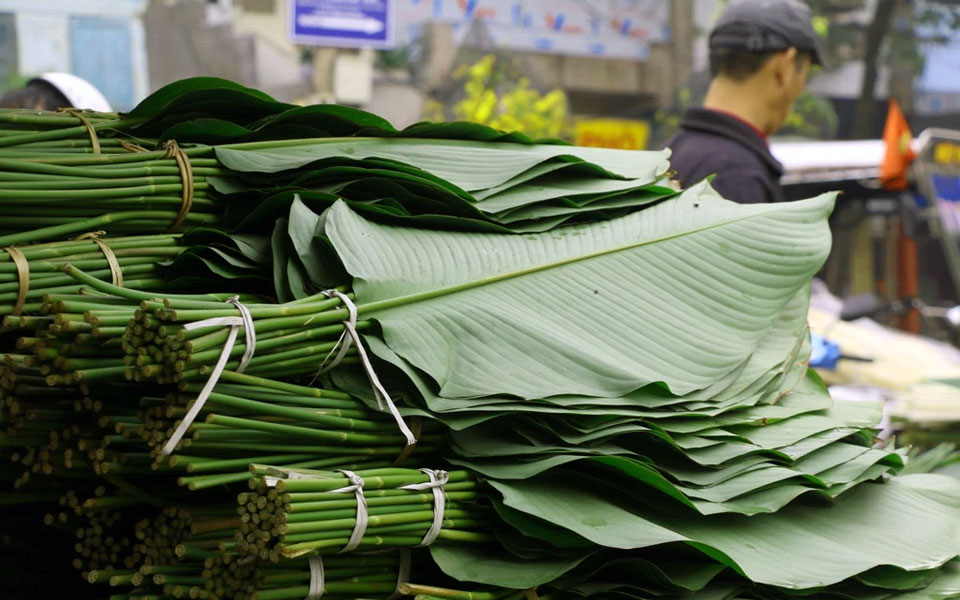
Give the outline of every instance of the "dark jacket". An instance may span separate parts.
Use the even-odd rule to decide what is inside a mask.
[[[715,173],[712,186],[727,199],[742,203],[777,202],[786,200],[779,182],[784,168],[772,155],[764,138],[747,123],[730,115],[703,108],[692,108],[685,113],[680,124],[680,129],[665,145],[672,150],[671,167],[676,173],[675,177],[686,188]]]

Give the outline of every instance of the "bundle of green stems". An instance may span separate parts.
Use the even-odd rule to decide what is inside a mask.
[[[94,153],[94,135],[101,154],[130,152],[130,143],[154,146],[157,141],[127,136],[115,137],[120,133],[117,128],[123,123],[117,113],[103,113],[86,110],[39,111],[32,109],[0,109],[0,156],[31,156],[54,152],[85,154]],[[131,120],[131,124],[138,122]]]
[[[76,295],[83,285],[64,272],[62,267],[69,263],[85,271],[89,276],[110,282],[114,275],[104,250],[91,239],[56,242],[19,247],[19,251],[26,260],[28,283],[25,291],[21,286],[21,268],[9,252],[0,252],[0,317],[18,312],[33,314],[40,313],[44,305],[43,298],[47,295]],[[148,290],[163,283],[160,263],[173,259],[185,250],[179,243],[179,235],[164,234],[160,235],[107,238],[100,240],[114,256],[125,286]],[[15,311],[17,301],[23,298],[25,303],[19,311]]]
[[[208,580],[204,589],[218,598],[244,600],[301,600],[309,595],[311,576],[308,558],[288,559],[278,563],[260,560],[251,560],[238,555],[226,555],[220,559],[208,560],[202,575]],[[381,598],[389,597],[397,588],[400,565],[399,554],[395,551],[370,554],[348,554],[323,558],[324,576],[323,597],[339,598],[343,599],[360,597]]]
[[[55,151],[10,157],[4,155],[0,146],[0,247],[75,236],[90,231],[104,229],[113,234],[155,234],[220,223],[225,207],[215,196],[208,178],[229,175],[212,156],[212,148],[206,147],[181,150],[189,163],[189,171],[165,150],[116,154],[81,154]]]
[[[217,600],[203,591],[199,586],[203,583],[201,562],[195,561],[174,566],[143,565],[137,569],[109,569],[91,570],[83,573],[83,579],[89,584],[110,586],[112,588],[128,588],[122,593],[113,593],[108,596],[112,600],[158,600],[162,598],[203,598],[209,600]]]
[[[154,385],[141,370],[154,365],[143,347],[131,344],[131,337],[151,337],[142,328],[144,315],[159,311],[176,312],[178,305],[211,305],[236,310],[214,295],[174,296],[159,300],[146,300],[154,294],[117,287],[74,269],[84,287],[79,294],[46,294],[40,316],[6,317],[23,331],[16,344],[23,354],[6,356],[30,371],[27,392],[42,394],[43,410],[61,409],[61,413],[29,413],[57,418],[56,426],[74,430],[57,434],[77,440],[75,460],[87,460],[97,474],[146,474],[158,470],[180,472],[179,483],[195,491],[247,480],[247,466],[252,463],[309,468],[334,468],[351,465],[390,466],[403,452],[405,441],[390,416],[339,390],[300,385],[247,373],[225,370],[184,437],[165,453],[165,447],[206,383],[207,364],[174,388]],[[429,421],[420,428],[416,456],[428,455],[439,446],[439,425]],[[51,433],[43,421],[22,421],[33,427],[23,434],[38,445]],[[297,306],[332,308],[339,300],[326,300]],[[86,426],[79,428],[78,409],[90,409]],[[311,369],[315,373],[324,356],[313,355]],[[274,354],[267,353],[274,369],[283,367]],[[62,395],[59,405],[50,399]],[[223,334],[222,326],[212,334]]]
[[[113,598],[283,599],[306,597],[312,581],[307,555],[323,555],[326,562],[325,597],[389,597],[398,587],[398,562],[395,554],[337,556],[356,526],[357,497],[335,491],[349,482],[335,470],[351,470],[364,478],[368,524],[357,550],[364,551],[417,547],[433,524],[436,498],[430,489],[400,489],[431,481],[423,472],[393,466],[413,455],[419,465],[441,447],[441,426],[435,422],[415,423],[418,445],[409,448],[391,415],[329,385],[314,387],[315,374],[338,347],[346,315],[340,300],[317,296],[279,306],[248,296],[238,298],[249,308],[257,330],[257,351],[245,372],[238,370],[246,339],[242,326],[226,366],[197,416],[172,450],[165,448],[202,391],[226,341],[227,326],[187,330],[185,324],[239,313],[227,294],[161,294],[142,290],[136,279],[114,286],[103,252],[89,240],[26,247],[38,296],[30,296],[32,314],[5,314],[2,322],[13,343],[0,362],[0,452],[25,473],[17,480],[19,502],[55,502],[43,522],[66,533],[77,555],[73,563],[89,583],[110,587]],[[476,482],[466,471],[454,471],[444,485],[444,513],[435,544],[488,542]],[[136,253],[154,251],[153,260],[180,252],[174,234],[122,241],[114,246],[126,276]],[[321,478],[283,479],[268,487],[265,477],[276,469],[318,474]],[[208,503],[178,500],[176,483],[200,494]],[[240,505],[222,503],[246,483],[250,491],[239,493]]]
[[[374,410],[347,394],[336,390],[307,387],[225,370],[196,420],[169,459],[160,451],[179,422],[170,419],[154,429],[152,454],[173,469],[187,472],[177,481],[193,490],[231,483],[241,483],[249,479],[248,464],[255,463],[306,469],[353,468],[391,465],[402,455],[408,457],[412,454],[420,460],[434,452],[440,444],[440,429],[435,423],[427,422],[422,425],[416,448],[404,453],[404,439],[389,414]],[[181,418],[204,385],[199,382],[183,382],[179,386],[189,403],[170,414]]]
[[[234,531],[241,523],[232,504],[213,504],[200,506],[164,506],[155,517],[142,519],[135,526],[134,534],[136,539],[129,562],[135,565],[175,565],[188,555],[188,551],[201,550],[218,550],[222,544],[232,544]]]
[[[188,330],[183,325],[221,317],[238,317],[236,308],[224,302],[198,301],[166,297],[160,302],[145,302],[123,334],[124,349],[137,369],[134,378],[162,382],[205,379],[219,359],[228,337],[229,327],[217,325]],[[342,322],[346,315],[339,299],[320,295],[285,304],[246,303],[252,317],[256,334],[255,352],[244,373],[284,377],[315,374],[337,352],[344,329]],[[247,349],[245,335],[240,335],[232,346],[226,368],[237,370]],[[341,364],[357,363],[355,349],[350,349]],[[370,322],[360,321],[356,327],[359,332],[369,327]]]
[[[345,493],[340,490],[351,487],[351,480],[342,472],[297,471],[298,477],[272,480],[277,470],[263,465],[251,465],[251,471],[258,476],[250,480],[251,491],[239,494],[237,510],[243,521],[237,534],[238,552],[273,561],[310,554],[337,554],[347,545],[357,523],[358,500],[354,492]],[[419,470],[387,467],[353,471],[364,481],[363,494],[366,499],[368,520],[358,547],[363,550],[414,547],[419,546],[430,529],[435,515],[435,497],[430,489],[403,489],[407,486],[429,483],[430,477]],[[478,497],[478,484],[468,471],[452,471],[442,486],[444,500],[442,525],[436,543],[481,542],[490,540],[484,531],[484,512],[475,502]]]
[[[498,589],[479,591],[465,591],[412,583],[402,583],[398,588],[399,592],[406,596],[411,596],[418,600],[518,600],[531,597],[530,590]],[[536,596],[542,600],[550,597],[540,594]]]

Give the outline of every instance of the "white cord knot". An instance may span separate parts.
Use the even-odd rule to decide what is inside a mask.
[[[308,595],[304,600],[320,600],[324,593],[325,583],[325,574],[323,562],[321,556],[311,556],[308,560],[310,575],[310,579]]]
[[[256,342],[256,335],[254,321],[248,308],[239,301],[239,296],[233,296],[226,301],[235,306],[241,314],[241,318],[245,333],[245,350],[237,371],[241,373],[245,371],[254,355]]]
[[[185,324],[182,328],[187,331],[201,328],[219,326],[226,326],[230,327],[228,334],[220,355],[211,375],[193,404],[161,451],[166,456],[172,454],[202,409],[217,383],[228,362],[237,338],[239,328],[244,326],[245,334],[245,350],[237,371],[242,372],[246,369],[255,352],[256,337],[253,318],[248,308],[240,302],[238,296],[233,296],[226,301],[236,307],[241,314],[241,317],[218,317]]]
[[[411,566],[411,553],[409,549],[403,548],[399,550],[400,561],[396,586],[394,592],[389,596],[387,600],[395,600],[403,596],[400,591],[400,588],[409,581]]]
[[[402,486],[400,489],[419,491],[430,489],[433,493],[433,501],[434,517],[429,530],[426,533],[419,546],[423,547],[432,545],[441,532],[444,516],[446,497],[444,487],[449,481],[449,475],[448,471],[423,468],[419,470],[428,476],[429,482]]]
[[[342,323],[346,328],[338,343],[339,351],[335,359],[326,367],[327,371],[337,365],[342,359],[348,349],[351,342],[356,346],[361,362],[375,394],[378,406],[383,411],[385,406],[394,418],[400,431],[405,437],[407,446],[412,446],[417,443],[417,439],[407,425],[391,397],[380,381],[367,354],[356,329],[357,311],[356,306],[348,296],[337,290],[325,290],[322,294],[329,298],[338,297],[348,310],[348,319]]]
[[[351,471],[343,469],[337,471],[346,475],[351,485],[331,491],[330,493],[355,493],[357,504],[356,520],[354,528],[346,545],[341,549],[340,553],[347,553],[356,549],[360,544],[368,526],[369,517],[367,502],[363,490],[365,482],[360,476]]]

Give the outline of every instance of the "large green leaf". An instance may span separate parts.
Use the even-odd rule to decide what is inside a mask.
[[[302,143],[279,143],[265,148],[263,143],[247,149],[242,144],[216,148],[217,158],[229,169],[244,172],[269,173],[299,168],[319,160],[334,158],[375,158],[396,160],[422,169],[468,191],[481,190],[499,185],[531,168],[551,159],[573,162],[585,161],[598,165],[616,175],[652,184],[667,170],[667,152],[627,152],[608,149],[550,145],[530,145],[465,141],[394,138],[333,138],[324,140],[312,140]]]
[[[893,597],[897,600],[945,600],[954,599],[960,596],[960,562],[953,561],[944,567],[937,579],[922,589],[897,595]]]
[[[477,123],[461,121],[454,122],[442,122],[438,123],[426,122],[417,123],[409,126],[396,134],[398,137],[469,140],[489,142],[508,142],[529,144],[536,143],[562,143],[555,140],[537,140],[536,142],[524,134],[516,132],[509,133],[491,128]]]
[[[548,200],[581,196],[589,196],[631,192],[638,194],[644,192],[651,182],[639,182],[635,180],[603,179],[587,178],[565,175],[563,176],[547,176],[484,199],[477,204],[480,209],[488,213],[498,213],[531,205]],[[652,189],[652,195],[663,198],[663,191],[659,187]],[[675,192],[666,190],[667,195]]]
[[[863,485],[838,500],[832,507],[793,505],[771,515],[744,517],[730,515],[689,518],[665,513],[632,511],[598,493],[596,484],[553,478],[491,483],[503,496],[506,505],[568,529],[602,546],[625,549],[636,548],[683,540],[725,564],[731,566],[755,582],[787,588],[802,589],[834,584],[879,566],[887,565],[909,570],[930,569],[945,563],[960,554],[960,481],[945,476],[914,475],[895,478],[885,485]]]
[[[501,223],[510,224],[560,217],[574,217],[580,215],[595,215],[628,208],[636,208],[654,203],[675,194],[671,191],[660,191],[657,187],[652,191],[644,187],[641,191],[615,195],[606,199],[584,205],[570,203],[566,205],[548,204],[542,204],[523,208],[512,212],[505,216],[498,215],[494,217]]]
[[[459,580],[518,589],[532,588],[552,581],[575,567],[583,561],[587,554],[582,554],[571,557],[560,557],[552,559],[530,560],[522,560],[503,554],[495,554],[487,548],[462,545],[450,547],[436,546],[431,548],[432,557],[439,567],[447,574]]]
[[[251,129],[262,130],[269,130],[281,125],[300,127],[306,126],[315,127],[328,131],[331,136],[343,136],[354,135],[359,131],[366,129],[369,135],[388,135],[396,133],[396,129],[387,121],[381,117],[362,110],[346,106],[327,104],[319,104],[292,108],[250,124]],[[302,134],[298,137],[313,137]]]
[[[662,381],[676,395],[706,388],[743,364],[826,257],[830,243],[826,219],[834,203],[832,194],[803,202],[769,205],[739,205],[723,200],[704,184],[676,198],[621,219],[528,236],[454,233],[395,228],[366,222],[341,202],[331,209],[324,229],[354,280],[356,295],[364,314],[379,321],[389,348],[436,381],[443,396],[454,398],[509,394],[531,399],[566,394],[611,397]],[[657,340],[647,346],[637,340]]]
[[[261,100],[269,102],[275,102],[271,97],[264,93],[241,85],[225,79],[210,77],[195,77],[181,80],[171,83],[159,89],[143,100],[126,115],[133,118],[145,118],[154,116],[163,109],[188,94],[198,92],[214,96],[222,90],[239,91]]]

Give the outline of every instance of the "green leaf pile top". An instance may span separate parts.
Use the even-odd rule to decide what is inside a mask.
[[[530,399],[566,394],[616,396],[661,381],[676,395],[708,387],[746,360],[789,300],[801,289],[826,258],[830,244],[825,220],[833,205],[832,195],[793,204],[749,207],[726,202],[703,184],[672,201],[620,219],[528,236],[453,233],[389,227],[364,221],[342,203],[332,207],[324,229],[354,280],[356,295],[366,314],[380,322],[388,346],[439,384],[442,395],[453,398],[508,394]]]

